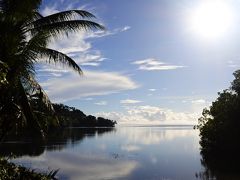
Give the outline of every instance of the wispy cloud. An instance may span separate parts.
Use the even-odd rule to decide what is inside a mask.
[[[86,38],[86,39],[91,38],[98,38],[108,36],[117,34],[123,32],[130,30],[132,28],[129,26],[123,26],[125,27],[118,28],[112,29],[114,30],[106,31],[99,31],[91,32],[87,33]]]
[[[91,101],[95,99],[90,97],[89,98],[85,98],[84,100],[89,101]]]
[[[233,68],[239,68],[240,66],[240,64],[233,61],[228,61],[227,64],[228,67]]]
[[[148,89],[149,91],[154,92],[158,89]]]
[[[107,102],[105,101],[102,101],[94,103],[96,105],[103,106],[107,105]]]
[[[59,78],[55,77],[50,78],[40,83],[44,89],[48,91],[48,94],[51,100],[55,102],[62,102],[75,99],[79,99],[85,97],[111,94],[126,90],[130,90],[135,89],[139,87],[139,85],[135,83],[132,79],[125,75],[113,72],[104,72],[88,71],[84,71],[84,76],[80,77],[77,73],[69,73],[64,76]]]
[[[130,99],[124,99],[126,100],[121,100],[120,103],[123,104],[136,104],[142,102],[142,101]]]
[[[46,16],[56,13],[60,12],[61,11],[57,9],[57,4],[55,4],[51,6],[46,6],[41,10],[41,14],[44,16]]]
[[[132,62],[132,64],[137,65],[138,65],[138,69],[141,70],[151,71],[158,70],[158,71],[163,70],[172,70],[180,68],[182,68],[185,66],[173,65],[172,65],[165,63],[153,58],[149,58],[147,59],[139,60]]]
[[[206,104],[206,101],[203,99],[199,99],[197,100],[193,100],[191,101],[193,105],[194,104],[201,105],[202,104]]]
[[[206,99],[194,99],[190,101],[192,105],[192,107],[191,105],[192,111],[200,111],[205,108],[210,106],[211,103],[210,102],[205,100]],[[200,118],[200,115],[199,116]]]

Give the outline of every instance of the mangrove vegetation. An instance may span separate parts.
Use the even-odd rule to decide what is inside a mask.
[[[200,138],[201,152],[203,156],[203,164],[208,165],[211,167],[219,169],[219,171],[228,170],[240,171],[240,167],[239,163],[240,159],[240,140],[239,142],[240,136],[240,70],[236,70],[233,74],[235,78],[228,89],[218,93],[218,97],[212,104],[209,109],[204,109],[202,115],[199,119],[197,127],[200,131]]]

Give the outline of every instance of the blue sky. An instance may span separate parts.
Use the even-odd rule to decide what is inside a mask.
[[[213,1],[209,6],[208,1],[192,0],[153,0],[149,1],[139,0],[112,0],[81,0],[77,1],[64,0],[58,1],[44,0],[41,9],[42,15],[48,15],[60,11],[71,9],[83,9],[91,12],[98,17],[93,20],[106,26],[106,31],[85,32],[81,31],[71,35],[67,38],[63,37],[53,41],[48,45],[73,57],[83,70],[85,76],[81,77],[70,70],[61,66],[51,66],[44,64],[37,64],[38,73],[37,77],[53,102],[60,102],[80,109],[87,114],[102,116],[116,120],[121,124],[196,124],[203,107],[208,107],[216,97],[218,92],[229,87],[233,78],[232,74],[240,65],[240,36],[239,31],[240,15],[237,10],[240,5],[238,0],[220,1]],[[218,14],[220,9],[222,14]],[[209,15],[204,18],[204,14]],[[217,18],[212,14],[217,14]]]

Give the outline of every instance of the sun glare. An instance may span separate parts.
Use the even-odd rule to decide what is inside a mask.
[[[232,27],[234,18],[232,9],[230,7],[227,3],[228,2],[218,1],[203,1],[191,14],[190,20],[191,28],[192,31],[200,36],[208,39],[217,38],[225,35],[230,29]]]

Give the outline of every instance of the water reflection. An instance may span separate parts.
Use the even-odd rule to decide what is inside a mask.
[[[119,134],[127,137],[126,141],[133,143],[136,143],[144,145],[148,145],[161,144],[161,142],[171,141],[177,138],[192,136],[194,132],[192,131],[192,127],[190,126],[191,127],[177,128],[169,128],[171,129],[164,127],[148,127],[150,128],[143,127],[139,127],[135,128],[131,127],[122,128]],[[196,137],[197,139],[199,138],[197,137]]]
[[[196,177],[201,180],[239,180],[240,178],[240,173],[239,169],[240,167],[239,160],[236,158],[227,159],[218,155],[214,154],[209,155],[203,154],[201,152],[202,160],[201,158],[201,163],[204,168],[204,170],[198,173],[196,173]]]
[[[15,160],[15,162],[22,164],[26,166],[30,166],[31,168],[44,170],[48,169],[45,167],[53,167],[60,170],[58,174],[59,179],[66,179],[77,180],[82,179],[86,180],[107,179],[123,178],[129,175],[138,165],[137,161],[130,160],[118,159],[110,158],[104,155],[102,156],[91,154],[91,155],[83,153],[83,154],[64,152],[61,153],[58,152],[54,153],[45,153],[41,156],[32,158],[28,157],[25,157]]]
[[[115,132],[115,128],[67,128],[65,129],[58,130],[52,131],[50,132],[48,138],[44,142],[40,140],[39,141],[39,142],[32,141],[31,138],[22,137],[18,137],[14,136],[8,137],[5,142],[0,144],[0,155],[5,156],[9,156],[13,154],[14,154],[14,156],[20,157],[25,155],[34,156],[39,156],[45,152],[43,151],[60,151],[68,146],[73,145],[79,143],[85,138],[90,137],[101,136],[105,133]]]
[[[155,180],[162,179],[176,180],[181,179],[188,180],[199,179],[203,180],[214,179],[222,179],[232,177],[217,174],[205,164],[201,160],[201,156],[199,150],[199,142],[198,131],[194,130],[190,127],[173,128],[159,127],[121,127],[115,130],[111,129],[67,129],[63,132],[56,132],[49,137],[48,141],[44,144],[35,144],[10,141],[0,148],[1,153],[7,155],[10,150],[20,156],[13,161],[38,170],[48,171],[50,169],[60,169],[58,175],[60,179],[87,179],[91,180],[100,179]]]

